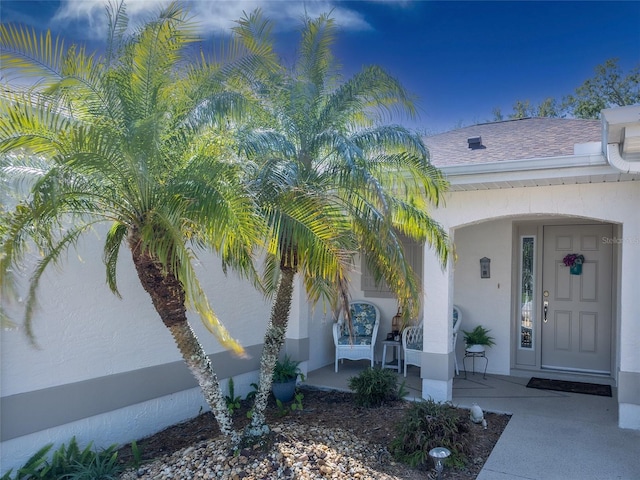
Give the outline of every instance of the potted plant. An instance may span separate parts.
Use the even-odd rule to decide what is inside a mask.
[[[471,352],[481,352],[485,351],[485,348],[495,345],[494,337],[489,335],[490,330],[478,325],[471,331],[463,331],[466,345],[466,351]]]
[[[276,362],[273,373],[272,392],[277,400],[284,402],[290,401],[294,398],[297,379],[299,377],[304,381],[304,374],[300,371],[299,366],[300,362],[292,360],[289,355],[285,355],[283,359]]]

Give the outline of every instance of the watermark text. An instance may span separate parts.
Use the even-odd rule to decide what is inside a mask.
[[[621,244],[640,245],[640,237],[602,237],[602,243],[606,245],[614,244],[617,245]]]

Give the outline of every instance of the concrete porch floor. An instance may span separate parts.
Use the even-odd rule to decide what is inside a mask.
[[[608,479],[636,480],[640,478],[640,431],[620,429],[617,425],[617,404],[616,389],[612,387],[613,397],[605,397],[525,388],[530,376],[503,376],[487,374],[486,381],[481,373],[469,374],[466,380],[463,371],[453,381],[453,404],[462,407],[470,407],[474,402],[486,411],[511,414],[512,418],[479,475],[477,480],[503,480],[512,479],[567,480]],[[339,372],[335,373],[333,364],[308,373],[304,384],[348,391],[348,380],[370,364],[366,361],[345,361],[339,367]],[[399,373],[399,385],[404,379],[409,399],[421,399],[421,381],[418,368],[410,366],[406,379]],[[532,376],[545,377],[541,371]]]

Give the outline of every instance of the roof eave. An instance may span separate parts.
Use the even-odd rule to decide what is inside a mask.
[[[461,176],[478,175],[502,174],[506,172],[531,172],[562,168],[574,168],[599,166],[608,164],[603,154],[584,154],[582,155],[573,155],[539,158],[472,164],[451,165],[439,167],[442,172],[446,174],[449,178]]]
[[[553,185],[614,182],[640,180],[640,175],[632,175],[626,174],[610,165],[602,154],[586,154],[546,158],[499,162],[491,164],[459,165],[444,167],[440,168],[450,183],[451,191],[472,190],[488,190],[521,187],[548,186]]]

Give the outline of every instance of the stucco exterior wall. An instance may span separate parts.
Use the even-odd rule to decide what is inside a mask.
[[[70,255],[61,269],[49,271],[39,288],[39,307],[34,317],[33,326],[38,348],[31,346],[22,328],[2,331],[2,396],[9,395],[180,360],[180,355],[170,335],[152,306],[150,299],[139,283],[127,252],[123,250],[119,270],[119,288],[123,298],[119,299],[110,292],[105,282],[104,266],[101,261],[100,242],[82,244],[78,255]],[[269,313],[269,306],[258,292],[232,273],[226,277],[220,272],[218,259],[208,257],[196,268],[215,311],[231,332],[244,345],[260,344]],[[208,353],[219,352],[223,350],[217,341],[202,325],[198,316],[189,314],[191,323]],[[20,304],[10,308],[15,312],[14,319],[22,320]]]
[[[308,311],[307,319],[310,342],[309,359],[309,370],[314,370],[320,368],[333,362],[335,358],[335,352],[332,333],[332,326],[334,322],[334,315],[329,305],[324,305],[322,301],[314,307],[310,307]]]
[[[170,334],[153,308],[149,297],[140,286],[127,249],[121,252],[118,277],[122,300],[114,296],[106,286],[100,238],[88,236],[79,246],[77,254],[71,253],[59,269],[52,268],[44,277],[39,290],[39,307],[32,321],[38,347],[30,345],[23,328],[2,331],[0,335],[1,397],[3,410],[0,473],[20,465],[39,448],[50,442],[68,442],[74,434],[79,440],[94,441],[97,447],[131,440],[136,436],[152,433],[178,421],[196,416],[204,404],[202,396],[194,385]],[[197,315],[190,315],[190,321],[220,375],[223,386],[229,376],[233,374],[237,394],[244,395],[250,391],[250,383],[257,379],[256,366],[270,310],[269,302],[248,283],[230,272],[227,277],[221,272],[219,259],[201,252],[198,274],[212,306],[233,336],[249,349],[252,359],[236,359],[232,369],[226,360],[230,355],[205,328]],[[80,402],[79,395],[96,407],[87,409],[88,417],[65,423],[76,414],[65,410],[64,400]],[[18,419],[8,419],[9,412],[35,418],[33,426],[24,427]],[[6,305],[20,325],[22,304]],[[41,431],[15,437],[16,433],[36,428],[38,423],[49,426]],[[137,403],[123,406],[118,398]],[[101,391],[101,398],[92,398],[92,392]],[[113,412],[102,411],[110,405],[117,407]],[[171,372],[167,378],[162,378],[162,371]]]
[[[496,345],[487,349],[486,355],[488,360],[487,372],[505,375],[509,375],[510,327],[511,323],[512,223],[511,219],[502,219],[475,225],[467,226],[457,230],[455,236],[457,259],[453,267],[454,283],[454,304],[461,308],[462,320],[456,354],[461,368],[464,351],[463,330],[471,330],[479,324],[491,330],[490,335],[495,338]],[[490,278],[481,278],[479,259],[485,257],[490,258]],[[476,367],[484,367],[484,362],[478,361]],[[467,367],[471,369],[471,362],[467,361]]]

